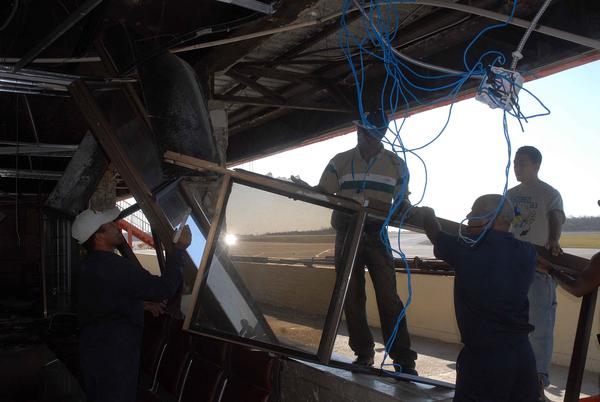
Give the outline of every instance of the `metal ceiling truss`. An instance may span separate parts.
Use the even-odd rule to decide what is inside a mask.
[[[116,88],[123,83],[131,83],[136,82],[136,78],[91,77],[78,75],[57,73],[46,71],[30,69],[20,69],[15,72],[8,66],[0,64],[0,91],[28,94],[36,94],[69,97],[68,86],[75,81],[82,79],[91,87],[97,89],[107,89]]]
[[[69,90],[74,100],[88,123],[92,133],[131,192],[133,196],[141,206],[152,227],[162,241],[167,251],[171,251],[173,246],[172,242],[165,240],[172,238],[174,231],[164,212],[160,207],[154,197],[152,191],[146,184],[142,175],[131,161],[128,155],[90,90],[83,81],[79,80],[69,86]],[[147,119],[143,110],[138,109],[139,103],[127,97],[130,106],[147,131],[149,140],[151,137],[151,128],[145,124]],[[184,264],[184,280],[190,281],[196,270],[195,265],[188,254]]]
[[[85,17],[99,5],[104,0],[88,0],[71,14],[49,34],[16,63],[12,68],[12,72],[17,72],[30,63],[39,55],[66,32]]]
[[[448,48],[464,42],[464,31],[475,32],[490,24],[488,18],[500,19],[506,17],[499,13],[486,10],[499,4],[494,0],[477,2],[477,7],[447,4],[449,10],[436,10],[432,13],[409,23],[403,27],[393,45],[398,49],[409,53],[420,59],[426,59],[437,51],[444,51]],[[297,86],[306,85],[312,81],[297,82],[296,77],[285,76],[277,66],[292,63],[322,64],[318,70],[306,75],[321,76],[328,66],[347,65],[346,60],[331,63],[324,60],[295,59],[300,54],[339,29],[339,24],[333,23],[284,54],[270,60],[258,61],[245,61],[231,64],[223,74],[230,76],[228,69],[243,74],[247,79],[256,81],[263,77],[286,80],[290,82],[295,82]],[[229,119],[231,123],[229,133],[233,135],[291,112],[295,108],[287,108],[283,110],[273,110],[273,108],[283,108],[287,106],[271,102],[250,102],[244,98],[229,97],[248,87],[247,82],[240,82],[223,92],[215,94],[212,98],[238,105],[247,102],[245,107],[232,108]],[[333,83],[336,87],[321,85],[330,94],[334,94],[328,98],[339,99],[341,93],[335,89],[344,88],[344,83],[350,86],[354,83],[348,80],[348,75],[341,74],[334,78],[328,77],[327,82]],[[290,84],[279,88],[268,88],[290,98],[286,93],[294,87]],[[432,1],[433,2],[416,2],[416,4],[426,4],[430,6],[446,7],[445,3]],[[524,20],[517,19],[515,25],[526,28],[530,24]],[[531,3],[527,3],[528,7],[522,13],[534,12],[535,8]],[[360,13],[352,13],[347,16],[354,19],[360,18]],[[269,70],[273,74],[261,73],[260,69]],[[350,102],[342,101],[343,106],[348,108]],[[373,60],[366,60],[366,64],[373,63]],[[319,99],[315,96],[314,100],[318,103]],[[441,34],[445,40],[439,40]],[[425,5],[420,5],[416,10]],[[248,141],[252,141],[248,135]]]

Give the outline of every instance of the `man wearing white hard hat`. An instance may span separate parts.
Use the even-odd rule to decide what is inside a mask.
[[[163,301],[174,295],[182,281],[181,265],[183,253],[191,242],[191,232],[187,226],[173,248],[174,252],[167,254],[167,268],[161,276],[154,276],[133,262],[114,253],[115,248],[125,241],[115,220],[120,212],[117,207],[101,212],[88,209],[77,216],[72,226],[72,236],[89,251],[80,266],[79,306],[80,310],[80,337],[79,341],[80,359],[88,400],[92,402],[135,401],[140,357],[140,347],[143,328],[143,301]]]

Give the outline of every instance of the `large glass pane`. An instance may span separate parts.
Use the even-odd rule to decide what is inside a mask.
[[[177,189],[171,189],[173,190],[163,193],[159,193],[156,198],[159,205],[169,221],[173,229],[177,229],[187,218],[190,214],[191,210]]]
[[[314,354],[318,351],[336,280],[336,271],[334,262],[336,233],[332,226],[332,215],[339,217],[340,213],[330,208],[312,204],[234,182],[226,208],[223,222],[218,239],[218,245],[212,259],[204,286],[201,288],[191,329],[215,331]],[[352,226],[354,215],[345,215],[348,228]]]
[[[191,216],[185,223],[189,226],[191,231],[192,237],[192,242],[188,248],[187,251],[194,263],[197,268],[199,266],[203,255],[206,244],[206,239],[205,235],[200,228],[194,219]]]

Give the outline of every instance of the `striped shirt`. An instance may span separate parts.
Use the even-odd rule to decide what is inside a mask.
[[[378,200],[389,204],[401,190],[403,181],[402,177],[405,165],[404,161],[391,151],[386,150],[382,146],[379,152],[368,162],[363,159],[357,147],[338,154],[329,162],[322,175],[318,186],[327,192],[351,198],[362,204],[367,200]]]

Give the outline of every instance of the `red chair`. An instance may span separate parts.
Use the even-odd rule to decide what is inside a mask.
[[[141,390],[138,394],[138,401],[148,402],[161,401],[171,399],[178,395],[185,375],[189,367],[193,341],[191,336],[186,332],[182,331],[183,320],[171,320],[169,326],[166,344],[164,351],[160,357],[156,376],[156,380],[151,390],[147,391]]]
[[[183,402],[206,402],[219,401],[221,397],[225,383],[225,372],[228,362],[230,347],[228,343],[207,337],[199,336],[195,338],[194,350],[189,368],[185,376],[180,396],[178,401]]]
[[[204,359],[201,355],[194,353],[191,358],[191,362],[184,378],[182,387],[178,402],[216,402],[220,401],[225,381],[225,372],[223,368],[208,360]]]
[[[279,366],[279,360],[265,352],[253,350],[239,346],[235,346],[232,351],[230,362],[230,374],[226,383],[221,402],[267,402],[273,389],[274,377],[277,373]]]

